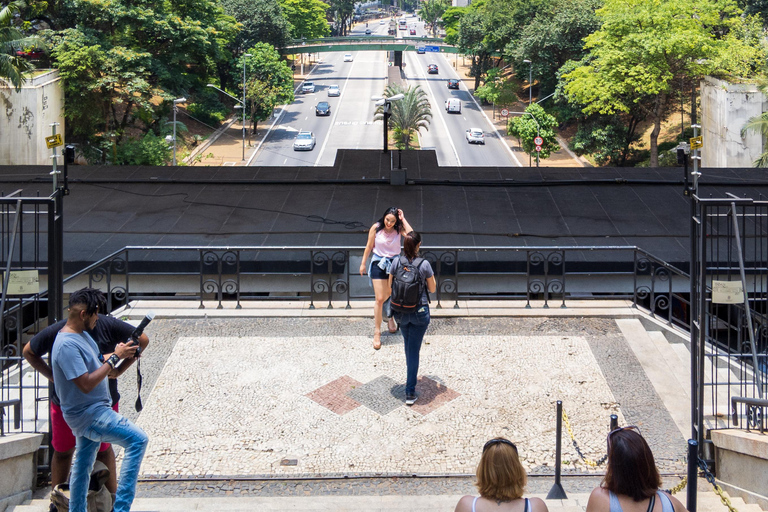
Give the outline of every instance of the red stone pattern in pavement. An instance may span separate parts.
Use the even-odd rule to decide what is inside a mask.
[[[361,383],[350,377],[345,375],[305,395],[312,400],[337,414],[342,415],[360,406],[360,403],[345,395],[355,387],[360,386]]]
[[[419,377],[416,386],[416,392],[418,399],[411,409],[423,415],[428,414],[436,409],[460,396],[460,393],[449,388],[444,385],[426,377]]]

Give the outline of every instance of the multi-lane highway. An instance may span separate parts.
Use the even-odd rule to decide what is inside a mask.
[[[321,60],[311,71],[305,80],[315,82],[315,93],[301,94],[301,84],[297,89],[295,102],[283,107],[275,121],[264,130],[261,143],[249,159],[249,165],[268,166],[328,166],[333,164],[337,148],[376,149],[382,146],[382,121],[373,121],[375,107],[371,97],[381,95],[387,83],[387,57],[384,51],[360,51],[352,53],[353,61],[345,62],[343,53],[323,53]],[[454,56],[437,53],[404,52],[406,86],[419,85],[426,91],[432,110],[432,119],[428,130],[421,130],[420,147],[435,149],[440,166],[520,166],[519,162],[462,83],[459,90],[447,89],[448,78],[460,78],[452,65]],[[312,151],[293,151],[293,142],[299,130],[313,131],[317,144]],[[468,128],[481,128],[485,133],[485,145],[469,145],[464,135]],[[448,98],[458,98],[461,103],[461,113],[447,113],[444,106]],[[315,105],[322,100],[331,104],[331,116],[315,116]],[[368,27],[374,35],[386,35],[388,24],[371,21]],[[415,28],[418,35],[427,35],[422,22],[417,22],[417,17],[408,18],[408,28]],[[329,85],[338,85],[341,91],[340,97],[327,97]],[[428,64],[437,64],[439,74],[427,74]],[[355,31],[362,35],[367,27],[362,26]]]

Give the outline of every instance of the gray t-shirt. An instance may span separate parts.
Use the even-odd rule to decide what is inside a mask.
[[[427,305],[429,302],[426,280],[430,277],[434,276],[434,272],[429,261],[424,260],[419,267],[420,276],[422,280],[423,288],[423,293],[420,302],[421,305]],[[392,264],[389,270],[389,274],[394,275],[400,264],[401,259],[408,261],[405,256],[398,256],[393,259]]]
[[[72,380],[87,373],[92,373],[104,365],[99,359],[99,350],[93,338],[86,332],[80,334],[61,332],[57,336],[52,350],[51,358],[54,380],[64,418],[76,436],[82,435],[84,431],[103,410],[110,408],[111,400],[107,379],[102,380],[90,393],[83,393]]]

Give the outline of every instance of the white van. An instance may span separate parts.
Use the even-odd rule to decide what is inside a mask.
[[[457,113],[461,113],[461,101],[457,98],[450,98],[445,101],[445,110],[449,113],[453,112]]]

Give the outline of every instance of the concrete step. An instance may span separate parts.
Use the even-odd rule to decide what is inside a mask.
[[[691,384],[683,385],[676,376],[680,372],[677,356],[667,343],[655,343],[640,321],[636,319],[615,319],[616,323],[663,403],[683,436],[688,436],[691,430],[690,421],[690,399],[687,390]]]
[[[342,512],[448,512],[453,510],[461,496],[442,495],[393,496],[326,496],[292,497],[162,498],[137,498],[131,507],[132,512],[183,512],[190,511],[213,512],[249,512],[258,511],[281,512],[327,511]],[[567,500],[546,500],[548,508],[554,512],[584,512],[589,494],[571,494]],[[48,501],[39,499],[16,507],[12,512],[48,512]]]
[[[211,512],[251,512],[255,510],[274,512],[300,512],[323,511],[353,512],[450,512],[462,496],[439,495],[396,496],[320,496],[298,497],[247,497],[157,498],[137,498],[132,507],[132,512],[177,512],[188,511]],[[553,512],[584,512],[590,494],[570,494],[567,500],[545,500],[549,510]],[[729,512],[715,493],[699,491],[697,512]],[[48,512],[48,500],[36,499],[26,504],[15,507],[11,512]],[[758,505],[745,503],[741,498],[735,497],[729,499],[738,512],[765,512]],[[685,494],[680,494],[676,496],[685,503]],[[544,499],[545,495],[532,495]]]

